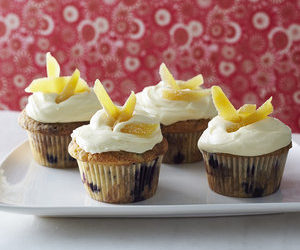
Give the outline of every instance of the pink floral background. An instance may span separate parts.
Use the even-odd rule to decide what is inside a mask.
[[[161,62],[165,62],[178,79],[187,79],[199,73],[203,73],[206,87],[216,84],[220,84],[237,107],[245,103],[255,103],[260,104],[273,94],[273,103],[276,109],[275,116],[290,125],[294,132],[300,132],[300,1],[276,0],[175,0],[171,1],[163,0],[144,1],[140,0],[96,0],[86,1],[64,0],[60,1],[46,0],[0,0],[0,109],[20,110],[26,105],[27,99],[24,89],[33,79],[46,75],[45,62],[45,54],[48,50],[55,56],[61,65],[62,76],[70,74],[76,67],[80,69],[82,77],[91,85],[97,77],[102,81],[114,100],[121,104],[128,95],[130,90],[139,91],[148,85],[155,84],[159,81],[158,68]]]

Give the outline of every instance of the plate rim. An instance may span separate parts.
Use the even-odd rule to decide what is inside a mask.
[[[42,206],[38,207],[32,206],[18,206],[0,203],[0,210],[10,212],[24,214],[29,214],[47,216],[61,216],[70,217],[74,216],[107,217],[185,217],[193,217],[195,216],[200,217],[241,215],[258,214],[266,214],[292,212],[300,212],[300,202],[289,202],[285,203],[259,203],[227,204],[199,204],[177,205],[118,205],[98,207],[98,206],[93,207],[73,206],[54,206],[56,207]]]

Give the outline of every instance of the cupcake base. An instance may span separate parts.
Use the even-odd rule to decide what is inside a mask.
[[[172,164],[191,163],[196,162],[202,160],[202,155],[199,150],[197,144],[200,137],[205,129],[207,128],[209,120],[207,119],[202,119],[198,120],[181,121],[167,126],[161,125],[162,132],[163,136],[167,139],[168,143],[168,150],[163,159],[163,163]]]
[[[202,130],[201,132],[187,133],[163,133],[163,136],[167,139],[168,143],[168,150],[166,154],[163,159],[163,163],[172,164],[191,163],[195,162],[200,161],[202,160],[202,156],[197,146],[197,143],[202,133]]]
[[[290,145],[268,154],[250,157],[246,156],[242,156],[220,153],[211,153],[201,150],[204,159],[208,182],[209,186],[213,191],[222,195],[242,198],[259,197],[269,195],[275,192],[279,189],[286,161],[288,152],[292,145]]]
[[[139,153],[120,151],[114,151],[98,153],[93,154],[85,151],[78,145],[74,138],[71,142],[68,149],[70,154],[77,160],[81,176],[82,181],[86,190],[90,197],[100,202],[113,203],[130,203],[144,200],[150,198],[155,194],[158,184],[160,168],[163,156],[167,150],[168,146],[166,139],[164,139],[150,150],[143,153]]]
[[[49,167],[56,168],[73,168],[77,167],[77,163],[75,159],[71,157],[67,151],[68,146],[72,138],[68,135],[62,136],[48,135],[36,133],[32,133],[28,131],[28,135],[29,141],[30,146],[33,157],[38,164]]]
[[[117,166],[101,165],[101,164],[78,161],[81,177],[84,186],[90,197],[98,201],[109,203],[130,203],[144,200],[150,198],[155,194],[158,184],[161,161],[162,161],[162,155],[149,162],[136,164]]]
[[[31,150],[34,160],[38,163],[43,166],[54,168],[72,168],[77,167],[77,163],[75,159],[70,156],[68,152],[68,146],[71,141],[71,134],[74,129],[85,124],[88,124],[88,122],[80,122],[58,123],[43,123],[35,120],[26,115],[25,109],[19,116],[19,122],[20,126],[27,130],[28,137]]]

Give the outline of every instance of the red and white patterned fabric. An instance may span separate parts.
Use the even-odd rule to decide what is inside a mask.
[[[0,0],[0,109],[21,110],[28,100],[23,88],[35,78],[45,76],[45,54],[48,50],[55,56],[61,65],[61,75],[68,75],[77,67],[91,86],[97,77],[102,81],[114,100],[122,104],[130,90],[139,91],[148,85],[156,84],[159,80],[158,69],[161,62],[165,62],[177,79],[187,79],[199,73],[203,74],[206,87],[219,83],[237,107],[245,103],[261,103],[272,95],[275,108],[275,115],[290,126],[295,133],[300,131],[300,1],[276,0],[150,0],[101,0],[80,1],[72,0],[55,1],[51,0]]]

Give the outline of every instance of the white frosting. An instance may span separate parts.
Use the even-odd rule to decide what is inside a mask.
[[[141,92],[137,94],[137,109],[143,109],[149,113],[154,115],[158,117],[160,121],[163,125],[169,125],[179,121],[183,121],[193,119],[208,119],[212,118],[218,114],[214,106],[211,95],[207,95],[202,97],[196,101],[185,101],[169,100],[162,97],[163,90],[170,87],[162,81],[160,83],[154,86],[147,87]],[[196,90],[192,90],[186,89],[183,91],[198,91]]]
[[[66,100],[56,104],[55,100],[58,94],[54,93],[47,93],[37,92],[32,94],[28,99],[28,103],[26,106],[26,114],[33,119],[37,121],[48,123],[59,123],[70,122],[89,121],[92,116],[101,108],[101,106],[93,90],[73,95]]]
[[[74,130],[71,136],[81,148],[90,153],[98,153],[114,151],[124,151],[138,153],[142,153],[153,148],[156,144],[161,142],[163,138],[160,130],[159,121],[155,117],[151,116],[143,111],[135,111],[132,118],[125,122],[121,122],[115,125],[113,129],[109,126],[106,112],[103,110],[99,110],[92,118],[89,125],[85,125],[78,128]],[[121,129],[126,125],[131,123],[137,123],[156,124],[158,125],[155,131],[150,135],[152,136],[146,138],[131,134],[121,132]]]
[[[219,116],[217,116],[209,122],[208,127],[201,136],[198,142],[199,149],[212,153],[225,153],[243,156],[254,156],[261,155],[273,152],[290,144],[291,140],[291,131],[289,127],[276,118],[270,117],[251,124],[243,127],[234,132],[227,132],[226,129],[233,124],[229,121],[225,120]]]

